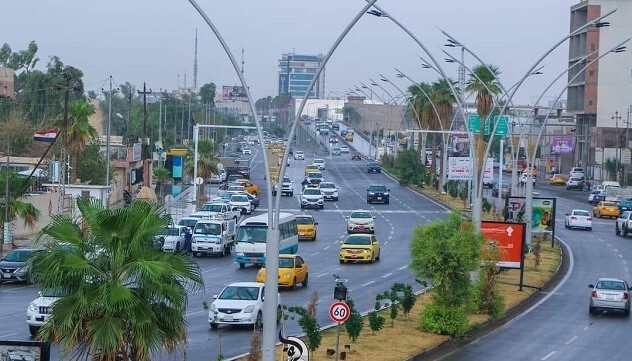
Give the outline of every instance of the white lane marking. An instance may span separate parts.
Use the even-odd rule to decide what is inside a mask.
[[[408,266],[403,266],[397,269],[400,270],[400,271],[406,269],[407,267]]]
[[[619,257],[622,258],[623,258],[623,255],[622,254],[618,254]]]
[[[0,335],[0,339],[4,339],[11,336],[19,334],[17,333],[9,333],[11,334]]]
[[[382,278],[386,278],[392,275],[394,273],[388,273],[384,275],[383,274]]]
[[[572,337],[564,343],[567,345],[568,345],[575,341],[578,337],[579,336],[574,336]]]
[[[614,248],[614,251],[617,253],[620,251],[616,248]]]
[[[318,278],[328,275],[328,273],[322,273],[324,274],[317,275],[316,278]]]
[[[551,352],[539,360],[544,361],[546,361],[547,360],[554,355],[557,351],[551,351]]]
[[[326,246],[325,248],[324,246],[324,250],[326,250],[330,248],[330,246]]]
[[[362,284],[361,287],[365,287],[374,283],[376,281],[369,281],[369,282]]]
[[[202,272],[202,273],[206,273],[215,271],[221,269],[221,267],[215,267],[213,268],[207,269],[203,271]],[[233,264],[235,263],[237,262],[233,262]]]
[[[590,325],[586,325],[583,329],[585,331],[587,331],[590,327],[592,325],[588,324]]]
[[[197,310],[199,311],[189,312],[184,315],[187,316],[191,316],[196,314],[208,312],[209,311],[203,310]]]
[[[389,243],[389,241],[385,241],[383,244],[385,245]],[[390,237],[389,238],[390,240]]]
[[[315,252],[311,254],[311,256],[315,256],[315,255],[319,254],[319,252]]]
[[[338,241],[335,241],[331,244],[336,244],[340,242],[337,240]]]

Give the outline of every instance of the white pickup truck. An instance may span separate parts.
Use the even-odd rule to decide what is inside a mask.
[[[235,243],[236,223],[235,218],[223,219],[220,214],[208,219],[200,219],[194,227],[191,243],[191,250],[194,257],[202,255],[212,254],[220,256],[225,256],[230,254]]]
[[[283,181],[281,184],[281,195],[284,196],[286,195],[292,197],[294,192],[294,184],[290,177],[286,176],[284,176]],[[276,195],[278,188],[278,184],[275,184],[273,191],[273,196],[277,196]]]
[[[219,202],[211,202],[203,205],[198,211],[191,214],[190,217],[200,218],[201,219],[206,218],[210,218],[218,215],[222,215],[224,219],[229,219],[233,218],[236,222],[238,220],[241,214],[241,210],[234,210],[229,203]]]

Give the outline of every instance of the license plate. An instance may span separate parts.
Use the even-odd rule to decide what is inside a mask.
[[[356,258],[359,256],[355,254],[352,254],[351,256],[352,258]]]
[[[365,226],[361,225],[360,224],[359,229],[364,229],[364,227]]]
[[[383,198],[381,197],[377,197],[378,200],[381,200]]]
[[[255,258],[251,258],[251,263],[256,263],[257,261],[257,259]]]
[[[605,295],[606,300],[613,301],[615,300],[615,295]]]
[[[45,316],[40,316],[42,317],[36,317],[35,320],[39,322],[45,322]]]
[[[301,236],[304,236],[305,234],[305,232],[299,232],[300,237]]]
[[[226,317],[225,315],[225,320],[228,321],[233,321],[233,316],[231,315],[227,315]]]
[[[11,278],[11,274],[7,273],[3,273],[2,276],[2,278],[9,279],[7,278]]]

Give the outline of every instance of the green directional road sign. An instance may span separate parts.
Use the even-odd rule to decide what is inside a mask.
[[[498,122],[496,129],[495,135],[503,136],[508,135],[509,131],[509,116],[494,116],[494,123]],[[480,116],[477,114],[468,114],[468,124],[470,132],[479,133],[480,131]],[[492,129],[490,127],[490,120],[488,116],[485,123],[485,135],[489,135]]]

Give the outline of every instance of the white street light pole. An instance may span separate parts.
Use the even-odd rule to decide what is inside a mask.
[[[108,113],[108,117],[106,133],[106,167],[105,184],[108,188],[106,190],[106,207],[109,208],[110,204],[110,193],[111,195],[110,186],[110,168],[111,160],[110,162],[111,154],[110,156],[111,134],[112,108],[112,75],[109,78],[109,92]]]

